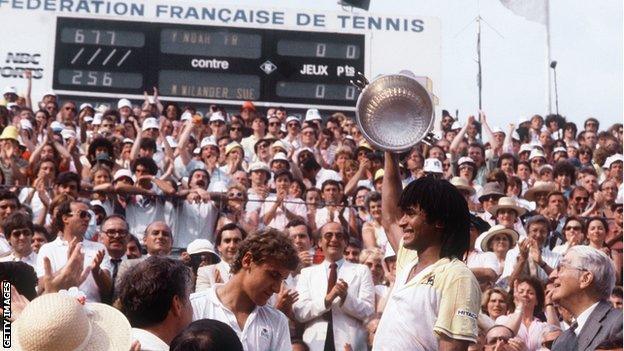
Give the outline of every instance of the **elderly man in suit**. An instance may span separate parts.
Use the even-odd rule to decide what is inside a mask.
[[[552,293],[552,300],[565,308],[575,317],[575,321],[568,330],[561,335],[553,344],[552,350],[585,350],[608,349],[621,347],[623,326],[622,311],[612,307],[608,300],[615,283],[615,268],[611,259],[602,252],[589,246],[574,246],[567,251],[565,256],[550,276],[555,281]]]
[[[297,284],[299,299],[293,306],[295,316],[298,321],[307,324],[302,338],[312,351],[323,350],[343,350],[346,344],[350,344],[353,350],[366,350],[366,332],[363,324],[363,320],[374,313],[374,287],[370,270],[364,265],[350,263],[343,258],[343,253],[347,243],[348,237],[341,225],[335,222],[329,222],[320,227],[320,244],[326,258],[323,263],[302,269]]]

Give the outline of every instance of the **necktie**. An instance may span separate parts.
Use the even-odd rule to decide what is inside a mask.
[[[335,350],[332,313],[331,310],[327,312],[326,311],[325,316],[328,321],[327,329],[326,338],[324,346],[324,351],[335,351]],[[328,278],[327,293],[331,291],[335,285],[337,281],[337,263],[330,263],[330,270]]]
[[[113,284],[114,284],[116,277],[118,273],[119,265],[121,263],[122,259],[117,259],[111,258],[111,262],[113,265],[112,278]]]

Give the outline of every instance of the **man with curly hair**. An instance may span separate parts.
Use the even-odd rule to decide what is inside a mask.
[[[287,317],[266,303],[273,294],[280,292],[283,282],[299,264],[298,254],[291,241],[284,233],[272,228],[266,228],[249,236],[241,243],[236,257],[231,266],[232,277],[226,284],[217,284],[208,290],[190,295],[193,308],[193,320],[207,318],[219,320],[229,325],[236,332],[246,351],[257,350],[291,350],[289,327]]]

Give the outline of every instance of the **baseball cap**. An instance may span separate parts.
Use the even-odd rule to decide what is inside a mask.
[[[435,158],[427,158],[424,163],[424,169],[423,167],[424,172],[435,173],[443,173],[442,163],[439,159]]]
[[[143,121],[142,130],[143,131],[145,131],[149,129],[154,129],[154,128],[160,130],[158,122],[156,119],[157,118],[149,117]]]
[[[126,177],[129,178],[134,184],[131,171],[127,169],[120,169],[114,173],[114,182],[115,182],[122,178]]]
[[[322,118],[318,109],[308,109],[306,112],[305,122],[306,121],[311,121],[318,120],[322,120]]]
[[[131,103],[128,99],[123,98],[119,100],[117,104],[117,109],[120,109],[124,107],[132,108],[132,104]]]
[[[85,108],[89,108],[93,109],[93,108],[92,104],[88,103],[84,103],[80,105],[79,111],[81,111],[85,109]]]

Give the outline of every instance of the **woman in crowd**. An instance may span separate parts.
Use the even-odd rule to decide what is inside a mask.
[[[511,306],[510,305],[509,296],[507,292],[499,288],[490,288],[483,293],[482,297],[481,308],[482,312],[488,316],[494,321],[499,317],[507,314]]]
[[[480,247],[483,252],[493,252],[496,256],[498,261],[499,269],[497,273],[502,273],[504,268],[506,255],[509,250],[515,246],[519,238],[519,234],[512,228],[508,228],[500,224],[491,227],[488,231],[484,233],[477,239],[477,243],[479,243]]]
[[[604,218],[600,217],[592,217],[587,220],[587,237],[588,245],[597,249],[602,250],[608,255],[610,255],[610,250],[606,247],[605,242],[608,231],[608,223]]]
[[[365,222],[362,228],[362,236],[364,247],[368,249],[377,248],[384,250],[388,240],[387,239],[384,229],[381,223],[381,193],[373,192],[368,195],[365,205],[370,216],[370,220]]]
[[[566,241],[562,244],[554,247],[552,251],[559,254],[564,255],[567,250],[571,247],[577,245],[582,245],[585,243],[586,235],[586,229],[584,223],[580,217],[575,216],[571,216],[566,219],[563,228],[563,233]]]
[[[257,213],[254,211],[249,213],[245,211],[245,206],[247,202],[247,193],[245,188],[239,184],[235,184],[228,187],[226,194],[225,208],[221,212],[221,214],[217,221],[217,231],[226,224],[231,223],[236,223],[242,227],[245,231],[250,232],[256,229],[258,225],[258,220]]]

